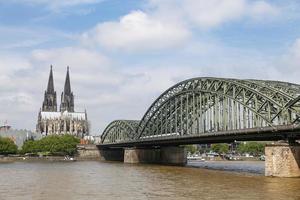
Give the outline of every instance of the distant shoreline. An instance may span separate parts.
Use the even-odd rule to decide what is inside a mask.
[[[100,160],[99,158],[89,157],[91,158],[85,157],[79,157],[75,156],[74,159],[75,160],[66,160],[64,156],[49,156],[37,157],[19,156],[2,156],[4,157],[0,157],[0,164],[3,163],[20,162],[32,162],[37,161],[54,162],[72,162],[77,161],[94,160]]]

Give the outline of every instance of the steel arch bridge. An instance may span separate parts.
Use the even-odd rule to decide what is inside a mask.
[[[185,80],[171,87],[159,96],[148,109],[140,121],[122,120],[118,120],[109,124],[102,134],[102,144],[112,145],[123,144],[164,144],[168,141],[174,141],[183,144],[197,142],[197,143],[214,141],[215,142],[242,140],[272,140],[292,138],[296,139],[300,137],[300,85],[284,82],[260,80],[247,80],[203,77]]]
[[[102,143],[115,143],[125,141],[135,140],[135,133],[138,126],[139,122],[138,120],[116,120],[112,122],[105,128],[105,129],[102,135],[101,140]]]

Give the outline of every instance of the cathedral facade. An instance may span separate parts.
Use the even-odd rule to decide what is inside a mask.
[[[44,94],[44,99],[43,103],[38,115],[38,119],[36,131],[44,135],[49,135],[58,134],[56,135],[64,134],[68,134],[76,136],[82,138],[89,134],[89,126],[86,112],[75,112],[74,107],[74,96],[71,87],[69,71],[69,66],[67,69],[67,73],[64,88],[64,90],[61,94],[61,103],[58,110],[57,104],[57,100],[56,91],[54,90],[53,71],[51,66],[49,78],[47,88]]]

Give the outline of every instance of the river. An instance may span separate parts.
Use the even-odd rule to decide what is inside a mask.
[[[62,199],[66,200],[119,199],[136,199],[140,200],[157,199],[175,200],[184,199],[286,199],[300,199],[300,178],[276,178],[264,177],[261,170],[263,165],[259,163],[242,164],[236,163],[226,168],[227,164],[221,161],[219,166],[217,162],[198,163],[192,162],[186,167],[165,166],[140,164],[140,165],[125,164],[116,162],[83,161],[85,162],[20,162],[0,164],[0,200],[58,200]],[[250,166],[251,170],[242,170],[239,168],[246,168]],[[203,167],[216,169],[203,169]],[[224,171],[223,169],[232,171]]]

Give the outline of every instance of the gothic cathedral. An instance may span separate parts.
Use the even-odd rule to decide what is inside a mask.
[[[64,90],[61,95],[61,103],[58,112],[57,109],[57,104],[56,91],[54,90],[53,71],[51,66],[50,72],[47,89],[44,94],[44,100],[41,108],[38,115],[37,132],[38,132],[44,135],[63,134],[67,134],[74,135],[81,138],[89,134],[89,130],[87,116],[87,112],[74,112],[74,96],[71,90],[70,78],[69,71],[69,66],[67,69],[67,73],[64,88]]]

